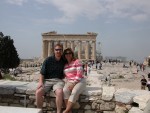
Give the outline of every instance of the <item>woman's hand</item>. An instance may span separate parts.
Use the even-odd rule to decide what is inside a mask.
[[[39,88],[44,87],[44,84],[42,83],[38,83],[37,89],[41,89]]]
[[[68,87],[68,88],[71,92],[76,84],[75,81],[74,83],[70,83]]]

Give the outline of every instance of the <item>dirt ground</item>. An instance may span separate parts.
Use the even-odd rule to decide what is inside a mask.
[[[142,77],[138,75],[135,75],[135,77],[131,79],[112,79],[112,83],[111,81],[112,87],[113,85],[116,89],[123,88],[132,89],[137,90],[141,90],[141,82],[140,82]],[[146,90],[149,90],[147,88],[146,86]]]

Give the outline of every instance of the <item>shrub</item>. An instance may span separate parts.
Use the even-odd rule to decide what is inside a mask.
[[[4,80],[10,80],[15,81],[16,79],[9,74],[4,74],[3,77]]]

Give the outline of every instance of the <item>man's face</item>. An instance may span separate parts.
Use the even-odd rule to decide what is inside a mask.
[[[62,48],[60,46],[56,46],[54,49],[54,53],[56,57],[61,57],[62,55]]]

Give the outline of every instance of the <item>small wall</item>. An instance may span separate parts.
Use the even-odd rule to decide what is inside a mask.
[[[104,86],[106,87],[101,87],[87,86],[86,90],[84,91],[82,95],[80,95],[79,100],[75,105],[74,108],[73,113],[125,113],[129,112],[134,113],[142,113],[144,108],[145,108],[146,104],[150,98],[150,94],[148,91],[140,90],[119,89],[117,91],[114,87],[110,87]],[[23,107],[34,108],[36,107],[35,102],[35,92],[37,84],[36,82],[30,82],[10,81],[4,81],[0,80],[0,106],[8,106]],[[55,99],[53,92],[49,92],[51,93],[47,93],[45,97],[45,101],[43,105],[43,110],[48,112],[56,110]]]

